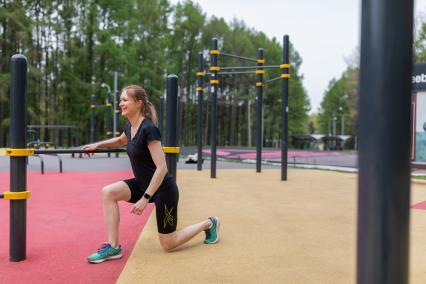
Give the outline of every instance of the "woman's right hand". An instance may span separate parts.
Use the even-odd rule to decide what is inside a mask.
[[[99,146],[95,143],[91,144],[89,144],[82,146],[83,151],[84,150],[91,151],[95,151],[98,147]]]
[[[82,150],[85,150],[89,152],[94,151],[98,148],[98,147],[97,143],[92,143],[94,144],[89,144],[82,146]],[[90,157],[90,153],[86,153],[84,154]]]

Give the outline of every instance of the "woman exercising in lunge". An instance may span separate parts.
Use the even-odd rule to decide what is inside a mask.
[[[146,207],[149,202],[154,202],[156,207],[157,226],[161,245],[165,250],[169,251],[185,243],[204,230],[207,235],[203,243],[210,244],[218,242],[219,217],[210,217],[204,221],[187,227],[176,232],[177,220],[177,214],[179,194],[175,179],[168,172],[164,154],[161,145],[161,136],[157,124],[157,118],[155,108],[149,100],[145,90],[139,86],[131,85],[122,90],[120,101],[121,114],[128,119],[124,132],[118,137],[84,146],[84,150],[92,151],[98,148],[113,148],[127,145],[127,151],[135,177],[105,186],[102,191],[103,197],[104,213],[107,229],[108,241],[100,246],[97,251],[88,257],[88,261],[92,263],[100,263],[110,259],[119,259],[122,255],[118,234],[120,216],[117,201],[126,201],[134,203],[131,213],[140,215]]]

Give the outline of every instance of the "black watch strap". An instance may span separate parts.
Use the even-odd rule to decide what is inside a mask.
[[[149,193],[144,193],[143,197],[149,200],[151,199],[151,195],[147,194]]]

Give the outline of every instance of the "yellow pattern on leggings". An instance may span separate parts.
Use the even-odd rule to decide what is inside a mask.
[[[173,226],[174,220],[172,213],[173,209],[173,207],[168,210],[166,204],[164,205],[165,207],[165,212],[164,223],[164,227],[165,229],[168,223],[171,226]]]

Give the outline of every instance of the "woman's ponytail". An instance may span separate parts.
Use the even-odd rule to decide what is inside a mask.
[[[147,100],[147,106],[145,107],[145,111],[144,116],[148,118],[150,120],[158,127],[158,121],[157,114],[156,110],[154,106],[151,102]]]

